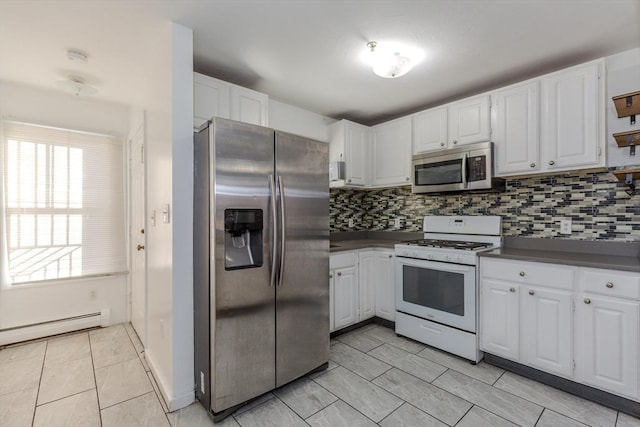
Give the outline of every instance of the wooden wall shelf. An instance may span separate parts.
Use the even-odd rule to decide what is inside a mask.
[[[636,123],[635,122],[635,117],[633,116],[640,114],[640,91],[638,91],[629,93],[616,96],[612,98],[619,118],[631,116],[632,124]]]
[[[614,170],[612,172],[616,177],[619,181],[623,181],[629,188],[627,192],[631,195],[639,194],[636,190],[635,181],[640,180],[640,167],[633,167],[635,168],[630,168]]]

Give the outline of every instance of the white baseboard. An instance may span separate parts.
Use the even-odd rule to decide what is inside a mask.
[[[145,349],[145,357],[148,365],[162,395],[162,397],[167,405],[170,412],[178,410],[188,406],[195,401],[195,391],[191,390],[178,396],[169,395],[169,388],[166,379],[160,374],[156,368],[157,364],[153,355],[149,353],[149,349]]]
[[[110,325],[110,309],[104,309],[100,312],[87,314],[51,321],[0,330],[0,345],[6,345],[45,337],[79,330],[99,326],[105,327]]]

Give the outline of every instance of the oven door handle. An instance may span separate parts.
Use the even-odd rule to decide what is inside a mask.
[[[462,160],[462,178],[463,188],[467,189],[468,185],[467,176],[467,172],[468,154],[464,152]]]

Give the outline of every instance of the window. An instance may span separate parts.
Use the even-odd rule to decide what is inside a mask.
[[[124,195],[122,143],[117,139],[105,136],[14,122],[3,122],[4,215],[6,246],[7,255],[9,284],[122,272],[126,269]]]

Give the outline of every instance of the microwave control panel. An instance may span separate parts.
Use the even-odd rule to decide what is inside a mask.
[[[468,181],[470,182],[479,181],[484,181],[487,177],[487,162],[486,155],[477,156],[469,157],[468,164]]]

